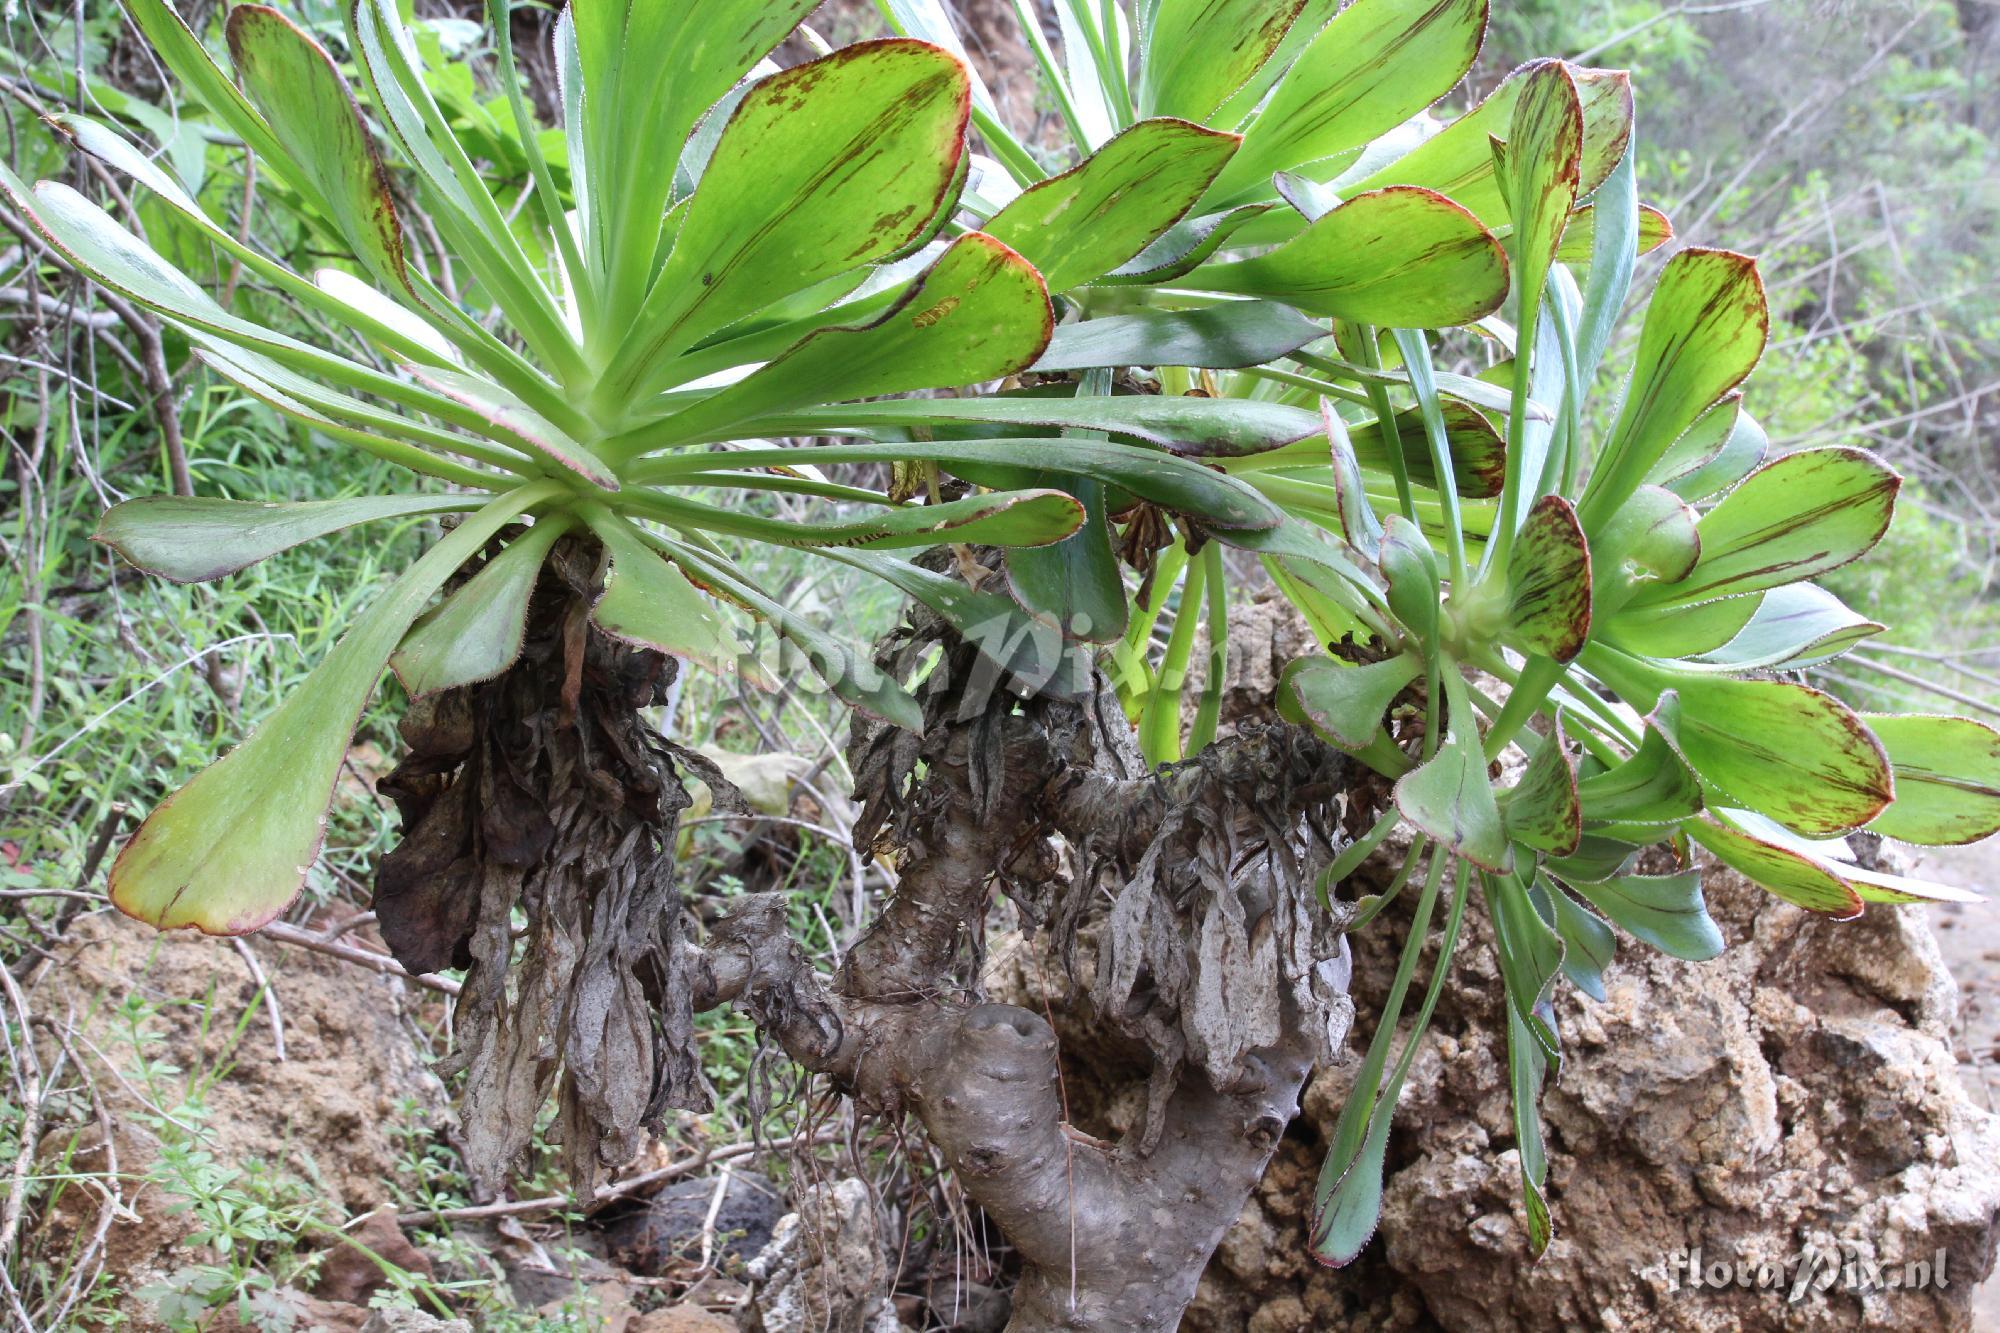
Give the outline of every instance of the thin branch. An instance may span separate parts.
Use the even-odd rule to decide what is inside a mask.
[[[282,922],[274,922],[257,931],[259,936],[319,953],[371,969],[383,975],[395,977],[427,989],[454,996],[459,995],[463,987],[458,980],[434,974],[411,974],[393,958],[353,945],[339,942]]]
[[[505,1201],[450,1209],[424,1210],[397,1215],[397,1222],[403,1226],[426,1226],[442,1221],[477,1220],[559,1210],[594,1209],[652,1185],[670,1182],[694,1175],[719,1162],[732,1161],[761,1151],[759,1143],[745,1142],[699,1153],[688,1159],[597,1188],[589,1202],[581,1204],[571,1195],[550,1195],[528,1200]],[[841,1141],[840,1134],[823,1134],[814,1136],[766,1139],[761,1147],[773,1150],[834,1145]]]

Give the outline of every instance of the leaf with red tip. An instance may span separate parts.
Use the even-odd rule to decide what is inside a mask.
[[[714,671],[737,674],[761,685],[767,683],[762,668],[726,625],[713,602],[702,596],[675,565],[648,545],[638,529],[622,517],[587,509],[585,519],[604,546],[612,564],[602,594],[592,608],[592,621],[612,636],[698,663]]]
[[[1787,454],[1750,475],[1700,520],[1700,556],[1681,581],[1649,585],[1634,598],[1634,606],[1684,604],[1760,591],[1807,580],[1848,563],[1867,552],[1888,531],[1901,481],[1897,473],[1868,452],[1850,448],[1823,448]]]
[[[1864,722],[1887,750],[1895,777],[1895,800],[1868,826],[1872,831],[1921,845],[1959,845],[1974,842],[2000,831],[2000,732],[1985,724],[1961,717],[1917,715],[1863,714]]]
[[[560,493],[558,483],[541,481],[501,496],[447,534],[358,619],[329,654],[243,744],[204,770],[150,814],[122,851],[109,874],[111,900],[126,913],[162,929],[191,926],[209,934],[241,934],[256,930],[282,913],[295,897],[324,838],[325,816],[356,722],[395,647],[412,621],[455,570],[519,513]]]
[[[1809,837],[1832,836],[1869,823],[1888,806],[1893,794],[1893,779],[1886,752],[1857,715],[1829,694],[1788,681],[1677,675],[1672,688],[1662,694],[1649,718],[1702,781],[1728,798],[1727,803],[1753,809]]]
[[[1041,276],[1020,254],[977,231],[957,238],[888,313],[865,325],[821,329],[753,373],[648,429],[648,446],[691,440],[731,438],[733,432],[761,435],[785,434],[777,417],[807,405],[960,385],[1002,377],[1030,366],[1048,345],[1054,318]],[[864,424],[846,407],[825,410],[842,425]]]
[[[1493,228],[1508,224],[1512,220],[1489,145],[1494,137],[1509,137],[1515,110],[1530,78],[1543,64],[1534,60],[1515,69],[1484,101],[1409,152],[1351,187],[1356,192],[1402,184],[1426,186],[1452,197]],[[1628,152],[1634,107],[1629,74],[1625,71],[1572,66],[1566,66],[1577,89],[1583,128],[1576,197],[1585,198],[1596,192]]]
[[[1752,835],[1713,816],[1690,821],[1684,827],[1689,836],[1718,860],[1785,901],[1841,921],[1858,917],[1863,910],[1863,901],[1852,884],[1820,862],[1800,852]]]
[[[292,160],[280,169],[302,171],[308,184],[325,202],[328,220],[378,277],[414,292],[405,271],[402,234],[384,168],[348,84],[326,51],[282,14],[261,4],[239,4],[230,11],[225,27],[228,43],[242,86]]]
[[[435,608],[425,614],[406,635],[388,663],[408,694],[414,698],[497,678],[516,662],[523,647],[531,597],[550,548],[574,523],[567,515],[545,518],[511,542]]]
[[[1582,813],[1576,764],[1559,718],[1555,726],[1541,742],[1516,784],[1499,794],[1498,803],[1510,838],[1553,856],[1569,856],[1578,849],[1582,836]]]
[[[1181,280],[1186,287],[1282,299],[1309,313],[1394,328],[1432,328],[1471,323],[1497,310],[1508,294],[1508,265],[1500,244],[1474,216],[1445,196],[1416,187],[1396,187],[1355,196],[1307,227],[1300,235],[1266,254],[1234,262],[1204,265]]]
[[[707,336],[813,284],[895,252],[925,231],[956,178],[969,108],[969,85],[962,65],[948,52],[925,43],[902,39],[857,43],[754,84],[731,115],[684,214],[674,244],[604,377],[609,391],[638,394],[670,377],[671,360]],[[646,77],[673,79],[674,71],[659,70]]]
[[[1210,192],[1216,203],[1235,203],[1238,197],[1268,189],[1271,174],[1353,150],[1398,125],[1448,92],[1471,67],[1483,41],[1488,0],[1355,0],[1320,30],[1276,85],[1246,129],[1243,146]]]
[[[1729,251],[1688,249],[1674,256],[1662,270],[1642,328],[1634,373],[1619,416],[1578,509],[1586,531],[1595,530],[1637,487],[1677,438],[1754,369],[1768,337],[1769,317],[1763,285],[1753,259]]]
[[[1140,254],[1186,214],[1237,149],[1240,137],[1179,120],[1153,118],[1128,127],[1071,170],[1031,185],[984,224],[982,230],[1026,256],[1041,272],[1051,291],[1062,292],[1107,274]]]
[[[1508,569],[1508,623],[1513,640],[1524,650],[1568,663],[1588,642],[1591,624],[1591,552],[1569,502],[1558,495],[1549,495],[1536,502],[1520,530]]]

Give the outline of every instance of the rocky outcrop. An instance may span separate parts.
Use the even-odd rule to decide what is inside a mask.
[[[1717,871],[1708,880],[1709,908],[1733,947],[1709,964],[1681,963],[1624,940],[1600,1004],[1565,989],[1557,1000],[1565,1066],[1543,1098],[1556,1238],[1539,1264],[1527,1260],[1509,1113],[1499,977],[1478,913],[1400,1107],[1390,1154],[1381,1234],[1356,1266],[1340,1272],[1313,1268],[1301,1247],[1319,1148],[1336,1119],[1350,1070],[1323,1071],[1309,1089],[1290,1144],[1211,1265],[1187,1328],[1272,1333],[1335,1328],[1788,1330],[1969,1328],[1973,1289],[1992,1267],[2000,1201],[2000,1119],[1974,1106],[1960,1086],[1949,1042],[1957,995],[1920,908],[1873,907],[1859,922],[1832,923],[1778,901],[1733,875]],[[1398,933],[1388,921],[1356,942],[1357,1045],[1391,973]],[[1697,1253],[1703,1285],[1687,1276]]]
[[[808,1186],[799,1197],[798,1210],[781,1218],[767,1247],[748,1265],[752,1286],[738,1312],[739,1326],[749,1333],[893,1333],[901,1326],[889,1298],[890,1275],[881,1234],[880,1217],[867,1183],[855,1177]]]

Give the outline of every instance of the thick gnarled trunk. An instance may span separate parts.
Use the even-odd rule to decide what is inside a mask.
[[[1206,1262],[1265,1169],[1312,1067],[1345,1037],[1345,950],[1311,902],[1313,875],[1334,840],[1321,818],[1339,807],[1349,775],[1345,761],[1297,728],[1253,724],[1175,769],[1147,773],[1109,691],[1077,701],[971,690],[993,678],[974,650],[934,625],[905,635],[882,655],[897,670],[940,644],[946,656],[925,680],[926,736],[858,724],[850,758],[865,806],[861,833],[899,856],[897,889],[827,983],[789,935],[779,895],[746,896],[699,947],[683,937],[670,855],[686,754],[661,739],[640,715],[671,677],[671,663],[593,632],[584,620],[597,573],[592,549],[565,542],[537,592],[521,662],[499,679],[416,705],[404,727],[413,752],[386,786],[403,806],[406,835],[381,869],[377,907],[389,943],[414,971],[470,965],[459,1017],[466,1153],[477,1187],[493,1192],[530,1141],[536,1108],[553,1091],[570,1171],[582,1182],[627,1153],[663,1109],[705,1100],[690,1027],[695,1010],[735,1004],[794,1059],[883,1116],[913,1115],[1022,1259],[1013,1329],[1142,1330],[1175,1328]],[[1146,1114],[1127,1142],[1106,1145],[1066,1125],[1054,1031],[1040,1014],[979,1000],[974,983],[984,923],[996,888],[1036,921],[1089,1011],[1152,1067]],[[516,909],[529,923],[524,942],[508,929]]]
[[[1312,928],[1309,873],[1327,846],[1308,817],[1335,806],[1347,775],[1344,761],[1289,726],[1249,727],[1192,763],[1156,775],[1142,772],[1104,698],[1073,704],[995,704],[970,718],[947,691],[933,696],[921,781],[912,779],[918,755],[900,735],[858,733],[854,763],[874,815],[903,853],[896,892],[827,987],[784,933],[784,904],[774,895],[748,898],[695,955],[696,1007],[739,1003],[804,1066],[828,1075],[867,1110],[916,1116],[967,1192],[1006,1235],[1024,1264],[1009,1326],[1017,1331],[1174,1329],[1206,1263],[1267,1166],[1315,1061],[1346,1036],[1345,948]],[[1043,1017],[1012,1005],[975,1003],[961,983],[995,883],[1045,923],[1056,951],[1076,962],[1078,931],[1090,927],[1098,960],[1085,989],[1094,1012],[1154,1060],[1145,1123],[1125,1144],[1102,1144],[1065,1125],[1054,1033]]]
[[[558,1102],[557,1132],[572,1178],[586,1189],[598,1172],[628,1162],[666,1108],[706,1106],[707,1094],[693,1041],[689,982],[680,974],[681,905],[673,880],[674,821],[688,803],[674,755],[639,710],[663,701],[674,661],[614,640],[590,628],[587,616],[599,569],[595,546],[569,540],[558,545],[533,596],[521,657],[498,679],[414,702],[401,727],[410,754],[382,786],[400,805],[405,835],[379,867],[375,908],[385,939],[404,966],[417,974],[455,965],[469,969],[458,1006],[456,1067],[465,1070],[460,1143],[477,1194],[496,1194],[532,1141],[537,1112],[553,1092]],[[527,919],[525,938],[513,935],[515,911]]]

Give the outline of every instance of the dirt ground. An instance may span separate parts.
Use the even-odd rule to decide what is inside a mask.
[[[1923,860],[1941,878],[1990,894],[1994,901],[1975,905],[1944,904],[1938,908],[1933,922],[1940,947],[1960,988],[1959,1019],[1956,1048],[1966,1086],[1976,1102],[1989,1110],[2000,1111],[2000,838],[1969,847],[1932,849]],[[1974,1307],[1975,1328],[1985,1333],[2000,1333],[2000,1277],[1985,1285]]]

